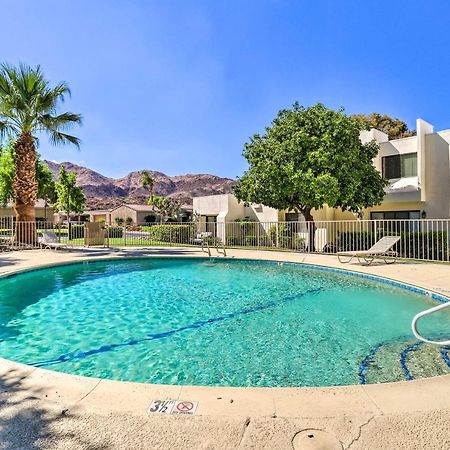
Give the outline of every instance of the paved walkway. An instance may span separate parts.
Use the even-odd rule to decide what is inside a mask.
[[[79,377],[25,366],[0,359],[0,449],[252,449],[335,448],[368,449],[450,449],[450,376],[400,383],[332,388],[254,388],[188,387],[149,385]],[[307,255],[277,252],[255,252],[239,250],[228,250],[229,257],[261,258],[324,265],[362,271],[411,283],[445,294],[450,294],[450,266],[419,263],[403,263],[392,266],[378,265],[367,267],[357,265],[343,266],[333,256]],[[122,250],[106,249],[63,251],[29,251],[0,254],[0,273],[22,270],[44,264],[54,264],[89,259],[149,255],[203,256],[199,250],[186,248],[152,249],[128,249]],[[197,414],[189,417],[150,415],[146,410],[154,398],[168,398],[199,402]]]

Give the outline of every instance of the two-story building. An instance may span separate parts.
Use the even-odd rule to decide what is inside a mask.
[[[432,125],[421,119],[417,119],[417,136],[389,141],[387,134],[375,129],[361,132],[361,142],[377,141],[380,149],[373,165],[389,180],[389,186],[385,190],[386,194],[381,204],[363,211],[363,218],[376,220],[389,219],[399,220],[404,219],[450,219],[450,130],[435,132]],[[261,222],[302,221],[301,215],[291,211],[279,211],[262,205],[254,204],[247,206],[240,202],[231,194],[225,194],[193,198],[193,206],[194,212],[201,223],[205,223],[205,228],[218,228],[212,224],[232,222],[238,219]],[[326,205],[321,209],[313,211],[314,221],[336,221],[357,219],[353,213],[331,208]]]

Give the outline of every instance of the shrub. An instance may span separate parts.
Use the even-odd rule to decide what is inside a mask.
[[[159,225],[154,225],[146,227],[142,227],[142,231],[147,231],[149,234],[149,239],[153,241],[165,242],[180,243],[190,243],[195,234],[196,229],[194,225],[180,225],[163,224]]]
[[[238,236],[232,235],[227,237],[226,241],[228,246],[245,246],[249,247],[253,246],[268,247],[272,246],[272,243],[269,237],[265,235],[260,236],[252,235]]]
[[[233,236],[227,236],[227,240],[226,241],[228,246],[239,246],[240,244],[240,238],[237,236],[231,235]]]
[[[127,217],[125,220],[125,225],[127,226],[131,226],[132,222],[133,224],[133,219],[131,217]]]
[[[107,228],[107,234],[109,238],[123,238],[123,228],[119,226],[112,226]]]
[[[447,232],[435,231],[437,232],[411,232],[403,233],[401,242],[397,245],[399,248],[399,252],[402,257],[435,260],[443,261],[448,259],[449,244]]]
[[[271,241],[268,236],[264,235],[263,236],[247,235],[248,236],[244,236],[244,245],[247,246],[253,246],[266,247],[271,246]]]
[[[341,251],[353,251],[366,250],[372,246],[376,242],[374,241],[375,235],[370,231],[347,231],[345,232],[341,232],[337,241],[336,244],[340,252]],[[376,235],[380,237],[378,239],[382,237],[382,233]]]
[[[257,236],[253,235],[246,235],[243,240],[244,242],[244,246],[257,246],[258,242]]]
[[[118,226],[122,226],[124,223],[124,219],[121,217],[116,217],[115,220],[116,225]]]
[[[304,240],[299,235],[292,227],[288,226],[288,224],[279,224],[278,227],[274,225],[270,228],[268,234],[269,242],[274,246],[278,246],[278,248],[287,249],[291,249],[295,250],[304,251],[306,248]]]

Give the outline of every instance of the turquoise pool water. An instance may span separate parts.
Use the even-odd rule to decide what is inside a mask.
[[[89,262],[28,272],[0,280],[0,357],[67,373],[120,380],[172,384],[255,386],[325,386],[390,381],[447,373],[449,369],[447,349],[424,346],[414,340],[410,327],[412,317],[418,312],[437,303],[429,298],[395,286],[350,275],[294,265],[238,260],[144,259]],[[423,325],[422,330],[430,336],[450,335],[450,313],[443,313]]]

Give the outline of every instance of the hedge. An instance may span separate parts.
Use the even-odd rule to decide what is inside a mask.
[[[292,227],[291,227],[286,224],[279,224],[278,226],[274,225],[269,229],[269,236],[274,246],[284,249],[305,250],[306,248],[305,242]]]
[[[271,247],[272,243],[270,239],[267,235],[262,235],[258,236],[249,234],[242,236],[236,236],[232,235],[227,237],[227,245],[232,246],[243,246],[250,247],[254,246],[265,247]]]
[[[111,227],[107,227],[107,234],[109,238],[123,238],[123,227],[117,226],[109,226]]]
[[[152,241],[166,242],[179,243],[183,243],[187,244],[191,242],[196,232],[196,227],[193,225],[181,225],[162,224],[158,225],[146,226],[141,227],[143,231],[149,232],[149,239]]]

